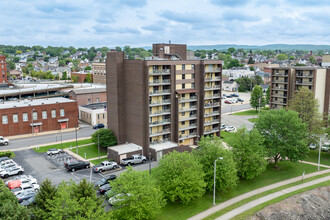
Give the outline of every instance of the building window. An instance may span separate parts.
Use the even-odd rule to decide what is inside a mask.
[[[100,115],[98,113],[98,121],[100,119]]]
[[[180,104],[183,106],[181,107],[185,107],[185,103]]]
[[[184,120],[182,123],[181,121],[181,125],[185,125],[185,124]]]
[[[52,110],[51,112],[52,114],[52,118],[56,118],[56,110]]]
[[[33,120],[38,120],[37,112],[33,112]]]
[[[105,114],[103,112],[103,120],[105,118]]]
[[[97,102],[99,102],[99,97],[97,97]]]
[[[185,70],[185,64],[182,64],[182,70]]]
[[[185,84],[182,84],[182,89],[186,88],[185,87]]]
[[[185,79],[185,74],[182,74],[182,79]]]
[[[185,96],[185,94],[182,94],[182,98],[186,97]]]
[[[193,69],[194,71],[195,66],[193,63],[191,66],[192,71]]]
[[[92,103],[91,102],[90,97],[88,100],[88,104]]]
[[[47,111],[42,111],[42,119],[47,119]]]
[[[2,124],[8,124],[8,116],[6,115],[2,115]]]
[[[28,121],[28,113],[23,113],[23,121]]]
[[[60,117],[64,117],[65,115],[64,109],[60,109]]]
[[[17,123],[18,121],[18,115],[17,114],[13,114],[13,123]]]
[[[182,112],[182,116],[185,116],[185,112]]]

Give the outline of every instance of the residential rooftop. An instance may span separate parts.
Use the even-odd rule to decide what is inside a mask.
[[[102,102],[98,103],[94,103],[86,105],[80,106],[82,107],[94,110],[99,109],[103,109],[107,106],[107,102]]]
[[[35,106],[52,104],[61,103],[73,103],[77,101],[61,97],[56,97],[54,98],[36,99],[26,100],[28,99],[22,100],[12,101],[8,101],[0,102],[0,109],[5,109],[17,107],[22,107]]]

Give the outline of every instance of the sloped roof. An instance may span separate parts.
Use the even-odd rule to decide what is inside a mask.
[[[97,93],[106,92],[106,88],[88,88],[84,89],[78,89],[72,90],[72,92],[78,95],[79,94],[84,94]]]

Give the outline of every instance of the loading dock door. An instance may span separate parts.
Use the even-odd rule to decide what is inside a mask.
[[[60,123],[61,125],[61,129],[66,129],[67,128],[66,123],[67,122],[62,122]]]

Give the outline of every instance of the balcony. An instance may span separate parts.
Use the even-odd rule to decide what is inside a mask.
[[[206,113],[205,112],[204,117],[208,117],[218,115],[220,114],[220,111],[214,111],[210,113]]]
[[[170,83],[170,79],[165,79],[167,80],[155,80],[149,81],[149,86],[153,86],[164,85],[169,85]]]
[[[149,106],[151,107],[154,106],[169,105],[170,105],[170,99],[163,99],[165,100],[157,101],[149,102]]]
[[[160,144],[163,143],[168,142],[171,140],[168,138],[167,138],[157,141],[150,142],[150,145]]]
[[[181,108],[180,107],[179,112],[183,112],[197,110],[197,105],[192,105],[194,106],[189,106],[189,108]]]
[[[194,97],[184,98],[179,99],[179,103],[190,102],[197,101],[197,96],[192,96]]]
[[[216,72],[220,72],[221,70],[221,68],[211,68],[213,69],[209,69],[205,70],[205,73]]]
[[[204,104],[204,108],[205,108],[219,107],[220,106],[220,102],[214,102],[216,103],[212,103]]]
[[[153,122],[149,122],[149,127],[153,127],[163,125],[170,124],[170,119],[163,119],[165,120],[161,120]]]
[[[296,85],[303,85],[312,86],[313,84],[313,82],[307,82],[301,81],[303,82],[297,81],[296,80]]]
[[[189,115],[189,117],[181,118],[179,118],[179,122],[191,120],[193,120],[197,119],[197,114],[191,114],[193,115]]]
[[[204,126],[212,125],[215,124],[219,124],[220,123],[220,119],[218,118],[219,119],[208,120],[204,122]]]
[[[158,112],[150,113],[149,117],[150,116],[151,117],[165,115],[171,114],[171,113],[170,109],[166,109],[167,110],[156,111]]]
[[[164,89],[166,90],[161,90],[149,91],[149,96],[156,96],[163,95],[167,95],[171,94],[169,89]]]
[[[276,97],[283,98],[287,98],[287,94],[272,94],[271,97]]]
[[[220,98],[220,94],[214,94],[212,95],[208,95],[204,97],[205,100],[209,99]]]
[[[280,101],[276,100],[278,101],[271,101],[271,104],[284,105],[286,105],[286,102]]]
[[[197,133],[195,132],[191,132],[193,133],[189,133],[188,135],[179,135],[179,140],[183,140],[195,137],[197,136]]]
[[[296,74],[296,78],[313,78],[314,77],[313,74]]]
[[[219,81],[220,81],[220,77],[218,76],[214,76],[216,77],[207,77],[205,78],[205,82]]]
[[[287,91],[287,89],[283,87],[272,87],[272,90],[285,91]]]
[[[216,127],[215,127],[211,129],[205,129],[204,131],[204,135],[213,133],[221,131],[220,130],[218,126]]]
[[[149,75],[169,75],[170,73],[170,69],[165,69],[161,70],[152,70],[152,72],[149,72]]]
[[[213,86],[205,86],[205,91],[215,90],[219,90],[220,89],[220,85],[215,85]]]
[[[277,76],[281,76],[288,77],[288,73],[274,73],[273,75]]]
[[[170,133],[170,129],[161,129],[163,130],[158,130],[151,133],[150,132],[150,137],[159,136],[160,135],[169,134]]]
[[[191,124],[188,124],[190,125],[179,128],[179,131],[187,130],[190,129],[197,128],[197,124],[195,123]]]
[[[288,82],[287,81],[279,80],[273,80],[272,83],[277,83],[284,84],[288,84]]]

